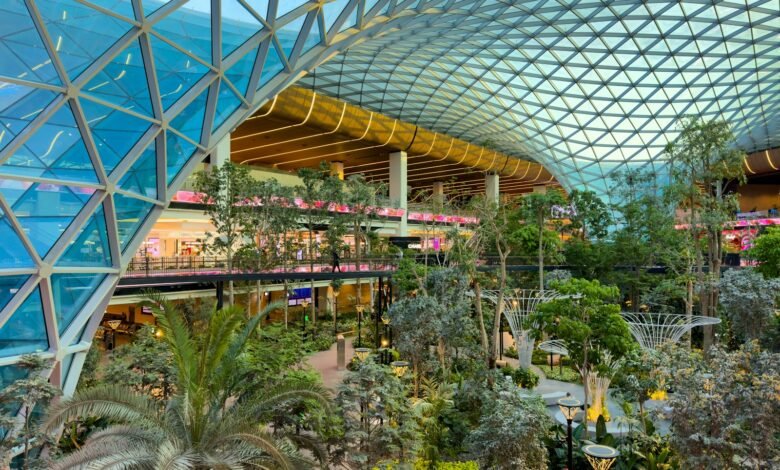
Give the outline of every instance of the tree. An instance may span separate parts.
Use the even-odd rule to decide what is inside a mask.
[[[536,312],[529,320],[529,325],[537,325],[538,331],[551,335],[556,334],[564,343],[573,362],[577,364],[583,379],[585,399],[587,407],[589,395],[588,377],[592,370],[598,370],[605,353],[609,353],[614,358],[620,358],[636,346],[627,324],[620,314],[620,305],[614,303],[619,293],[616,287],[603,285],[597,280],[572,279],[566,282],[554,285],[554,289],[565,296],[539,305]]]
[[[339,392],[336,401],[340,409],[344,425],[344,436],[340,443],[340,449],[345,459],[357,468],[370,469],[380,462],[395,460],[405,463],[414,455],[417,433],[416,422],[402,383],[388,368],[377,364],[369,359],[360,364],[355,371],[348,372],[339,388]]]
[[[542,470],[547,468],[547,451],[542,440],[547,436],[552,423],[546,408],[540,398],[523,396],[520,389],[510,382],[501,380],[497,383],[492,399],[485,401],[478,427],[472,432],[467,441],[470,452],[477,456],[482,467],[497,469],[537,469]]]
[[[553,190],[542,193],[530,193],[523,197],[519,212],[522,219],[524,219],[527,225],[534,227],[537,235],[537,250],[539,282],[539,291],[544,290],[544,273],[545,237],[545,231],[547,222],[552,218],[551,211],[553,207],[565,204],[565,200],[560,192]]]
[[[176,392],[168,401],[163,414],[153,399],[120,385],[113,384],[82,391],[52,407],[43,425],[45,432],[53,432],[69,421],[87,416],[103,417],[112,423],[104,429],[91,434],[84,446],[55,463],[54,468],[71,468],[83,466],[106,467],[120,464],[125,468],[193,468],[197,469],[272,465],[278,468],[289,468],[309,462],[297,453],[294,444],[304,445],[314,451],[320,450],[310,439],[282,429],[275,429],[274,435],[267,433],[263,418],[269,415],[271,408],[289,400],[316,400],[326,411],[330,405],[325,394],[308,383],[304,385],[290,384],[252,394],[240,395],[240,359],[250,338],[261,320],[275,305],[271,305],[263,312],[248,320],[239,308],[229,307],[214,312],[202,330],[194,332],[188,328],[184,316],[169,302],[155,298],[153,310],[164,339],[172,353],[176,370]],[[322,459],[322,452],[314,453]]]
[[[777,354],[762,352],[756,342],[744,344],[738,351],[730,353],[718,347],[713,347],[708,354],[708,361],[690,361],[691,365],[671,375],[675,392],[669,404],[674,410],[671,419],[672,444],[685,461],[685,468],[715,468],[724,469],[749,468],[773,468],[780,459],[780,447],[777,440],[780,433],[780,422],[775,418],[780,401],[777,391],[780,386],[780,360]]]
[[[314,260],[317,254],[318,246],[315,242],[314,231],[317,226],[330,222],[330,226],[338,220],[330,213],[331,203],[339,203],[343,198],[343,182],[336,177],[330,175],[329,167],[326,162],[322,162],[318,168],[302,168],[298,170],[298,175],[301,180],[301,184],[294,187],[294,192],[303,202],[302,212],[304,223],[308,233],[308,252],[310,273],[314,271]],[[317,323],[315,303],[311,302],[310,306],[313,324]],[[311,293],[315,292],[313,277],[310,282]]]
[[[246,242],[247,229],[250,225],[252,190],[254,186],[254,181],[247,167],[226,161],[222,166],[198,172],[195,176],[195,189],[200,195],[200,202],[204,205],[204,209],[216,231],[206,233],[206,250],[225,257],[228,273],[233,270],[234,253]],[[233,306],[235,299],[233,280],[229,280],[229,304]]]
[[[119,384],[131,388],[137,393],[151,396],[158,400],[165,402],[173,393],[176,373],[173,362],[173,356],[167,343],[155,335],[155,328],[150,325],[144,325],[137,333],[130,344],[121,346],[111,353],[110,360],[103,375],[112,383]]]
[[[6,469],[14,455],[13,449],[21,447],[22,464],[21,468],[25,470],[36,467],[39,461],[31,457],[33,450],[43,448],[50,440],[48,435],[40,431],[35,420],[36,411],[44,410],[60,392],[58,388],[50,383],[47,378],[47,371],[51,366],[51,362],[36,355],[27,355],[22,357],[17,365],[19,377],[0,391],[0,427],[2,427],[0,435],[0,464]]]
[[[724,272],[719,284],[720,302],[724,310],[721,313],[728,318],[734,334],[744,341],[748,341],[760,339],[766,330],[771,326],[775,312],[775,306],[780,290],[780,279],[766,279],[758,272],[748,268],[746,269],[730,269]]]
[[[776,227],[769,227],[766,232],[755,239],[754,244],[749,254],[758,262],[757,270],[767,277],[780,277],[780,228]]]
[[[569,192],[568,200],[572,210],[569,216],[570,223],[567,228],[575,233],[579,234],[579,238],[583,240],[587,240],[591,238],[600,239],[604,238],[608,233],[608,229],[613,222],[607,205],[595,192],[587,190],[575,190]]]
[[[670,163],[671,182],[678,197],[679,208],[683,210],[683,220],[687,224],[691,246],[696,264],[696,286],[699,292],[702,316],[717,317],[718,291],[723,252],[722,232],[724,225],[738,208],[737,196],[726,192],[726,186],[730,181],[745,182],[743,164],[745,153],[736,148],[734,136],[728,123],[724,121],[705,121],[697,117],[688,116],[681,120],[679,137],[668,144],[665,151]],[[713,326],[704,326],[704,350],[708,350],[713,341]]]
[[[499,204],[485,197],[474,198],[471,206],[479,219],[479,224],[475,229],[471,244],[474,253],[484,254],[493,253],[497,255],[498,259],[496,282],[496,288],[498,292],[491,333],[486,345],[487,332],[485,327],[482,297],[482,280],[480,276],[474,275],[471,279],[475,294],[474,302],[477,312],[483,349],[487,346],[486,362],[489,369],[493,369],[498,356],[498,339],[504,306],[504,297],[507,286],[507,259],[512,251],[513,241],[512,223],[510,219],[511,213],[517,210],[517,205],[510,201],[505,201]],[[465,262],[476,263],[474,258],[468,259],[464,258]],[[476,273],[475,266],[470,272]],[[489,381],[493,380],[491,374]]]

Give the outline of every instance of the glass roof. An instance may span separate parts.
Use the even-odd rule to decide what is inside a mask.
[[[439,12],[364,42],[320,66],[301,81],[307,86],[353,103],[434,130],[477,143],[490,142],[506,153],[543,163],[568,189],[587,187],[603,193],[607,175],[628,165],[654,165],[661,171],[664,146],[676,136],[676,119],[686,113],[731,122],[740,146],[748,152],[780,146],[780,9],[776,0],[740,2],[608,2],[551,0],[506,2],[489,1],[451,2]]]

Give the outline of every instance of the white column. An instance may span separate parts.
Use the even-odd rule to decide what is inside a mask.
[[[330,162],[330,176],[337,176],[339,180],[344,180],[344,166],[343,162],[339,161]]]
[[[485,192],[486,198],[496,203],[499,203],[499,175],[497,174],[488,173],[485,177]]]
[[[545,194],[547,191],[547,187],[544,185],[534,185],[533,188],[533,193]]]
[[[408,236],[407,217],[407,153],[403,151],[394,152],[389,155],[389,193],[391,201],[404,211],[397,234],[399,236]]]
[[[222,140],[218,142],[210,156],[210,163],[209,168],[215,168],[222,167],[226,161],[230,161],[231,146],[230,139],[230,135],[226,135]]]
[[[444,203],[444,183],[439,181],[433,183],[432,191],[433,201],[435,204],[440,205]]]

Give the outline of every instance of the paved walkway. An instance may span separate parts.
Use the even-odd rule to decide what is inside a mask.
[[[338,388],[344,377],[346,370],[340,371],[337,368],[337,346],[335,342],[329,350],[317,352],[310,355],[307,360],[308,364],[322,376],[324,386],[334,391]],[[355,353],[352,344],[353,338],[348,336],[345,340],[346,345],[345,354],[345,360],[348,364]]]

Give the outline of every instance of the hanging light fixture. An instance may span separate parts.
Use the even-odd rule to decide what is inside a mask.
[[[406,373],[408,369],[409,363],[406,361],[393,361],[390,365],[394,373],[397,377],[402,378]]]

